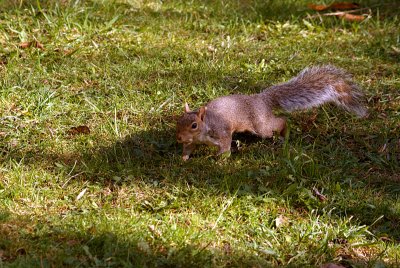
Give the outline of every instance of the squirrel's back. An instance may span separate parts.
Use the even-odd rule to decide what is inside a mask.
[[[367,111],[360,101],[362,94],[358,86],[351,80],[351,75],[341,69],[331,65],[325,65],[323,66],[317,66],[306,68],[295,77],[287,82],[273,86],[260,93],[263,99],[275,107],[279,107],[289,112],[296,110],[307,109],[321,105],[328,102],[332,102],[357,115],[363,118],[367,113]]]
[[[272,109],[266,105],[263,100],[255,95],[246,95],[236,94],[234,95],[223,96],[211,101],[207,105],[207,111],[209,114],[213,113],[226,122],[229,122],[230,129],[234,130],[236,132],[249,131],[255,133],[254,126],[253,126],[255,122],[259,121],[259,117],[272,116]],[[222,124],[219,121],[218,124]]]

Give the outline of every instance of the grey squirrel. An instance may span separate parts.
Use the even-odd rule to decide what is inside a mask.
[[[218,154],[230,151],[233,132],[249,132],[263,138],[271,138],[275,132],[284,137],[286,129],[286,119],[273,115],[273,110],[279,108],[289,112],[302,109],[307,109],[331,102],[360,117],[367,116],[367,111],[360,101],[363,95],[357,85],[352,81],[351,77],[347,72],[332,65],[325,65],[306,68],[295,77],[284,83],[272,86],[257,94],[249,95],[235,95],[223,96],[209,102],[209,103],[192,112],[186,102],[185,106],[185,113],[178,118],[176,136],[178,143],[183,143],[183,152],[182,159],[186,161],[198,144],[205,144],[218,147]]]

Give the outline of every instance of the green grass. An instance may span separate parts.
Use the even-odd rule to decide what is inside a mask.
[[[0,1],[0,267],[124,266],[151,267],[268,267],[272,266],[313,267],[326,263],[342,264],[347,267],[400,267],[400,63],[400,35],[397,1],[361,1],[362,6],[371,7],[372,18],[355,24],[331,17],[307,18],[315,13],[307,8],[308,1],[143,1],[139,0],[47,1]],[[234,93],[255,93],[267,86],[290,79],[306,66],[330,63],[349,70],[364,90],[370,114],[369,119],[360,119],[332,106],[286,115],[290,122],[290,134],[286,142],[239,137],[242,149],[225,159],[215,157],[215,151],[207,147],[198,150],[188,162],[180,161],[181,148],[175,141],[175,117],[182,113],[184,101],[196,107],[218,96]],[[81,125],[89,126],[90,134],[72,135],[69,129]],[[33,41],[43,44],[43,50],[34,46],[23,48],[19,44]],[[314,194],[314,188],[327,197],[323,202]]]

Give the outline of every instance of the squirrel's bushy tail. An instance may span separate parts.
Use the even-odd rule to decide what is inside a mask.
[[[290,111],[306,109],[318,106],[327,103],[332,102],[355,114],[360,117],[367,116],[367,111],[361,101],[363,95],[357,85],[351,80],[351,75],[343,70],[330,65],[318,66],[307,68],[302,71],[295,77],[285,83],[273,86],[267,89],[261,93],[264,99],[275,107],[279,107],[286,111]]]

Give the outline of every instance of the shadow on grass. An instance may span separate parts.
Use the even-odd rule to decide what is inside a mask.
[[[136,133],[114,144],[110,147],[99,148],[96,153],[82,156],[88,173],[92,173],[94,178],[116,176],[123,182],[128,183],[132,176],[152,185],[156,182],[158,186],[178,184],[183,181],[207,192],[212,188],[215,194],[233,193],[237,190],[239,195],[254,195],[259,196],[265,194],[265,186],[274,190],[276,194],[291,200],[292,205],[301,209],[321,208],[325,205],[310,199],[303,200],[300,191],[323,185],[318,181],[323,177],[325,172],[329,174],[333,170],[341,170],[342,176],[333,175],[329,182],[331,186],[339,182],[348,196],[348,202],[332,205],[339,208],[338,216],[354,216],[363,224],[370,225],[383,214],[383,220],[375,226],[377,231],[381,229],[396,241],[400,241],[400,216],[391,205],[391,201],[397,199],[400,192],[399,175],[400,149],[396,143],[397,138],[386,134],[371,136],[371,133],[354,133],[350,130],[346,133],[336,133],[333,128],[331,133],[327,135],[335,144],[323,137],[316,139],[319,134],[311,130],[309,143],[320,149],[310,149],[306,142],[301,141],[299,146],[290,142],[286,145],[271,139],[264,140],[245,134],[234,135],[234,139],[238,139],[243,145],[239,151],[234,152],[230,158],[224,159],[215,156],[215,151],[210,147],[203,147],[196,151],[189,161],[185,162],[180,160],[181,146],[175,142],[174,129],[152,130]],[[353,186],[356,191],[365,186],[390,198],[376,203],[373,199],[367,200],[358,200],[351,197]],[[308,159],[302,159],[302,153],[310,154],[315,163],[308,163]],[[298,189],[294,192],[288,192],[287,188],[292,184],[299,184]],[[387,151],[383,154],[379,152],[381,144],[387,144]],[[265,171],[266,166],[270,166],[271,170]],[[295,181],[291,181],[290,176],[295,177]],[[331,197],[335,198],[334,190]]]
[[[50,223],[33,222],[29,217],[15,216],[8,212],[0,211],[0,266],[10,264],[15,267],[156,267],[286,267],[281,261],[288,262],[268,251],[254,250],[254,254],[248,254],[234,248],[227,242],[214,248],[211,244],[192,244],[185,243],[172,245],[167,243],[160,237],[145,231],[131,234],[129,238],[124,237],[112,232],[93,232],[89,230],[83,232],[54,225]],[[351,258],[343,254],[343,259],[339,262],[346,267],[353,267],[366,266],[367,262],[363,259]],[[334,254],[335,249],[329,249],[325,254],[326,259],[330,259]],[[385,265],[398,265],[398,260],[389,260]],[[296,267],[296,261],[287,267]],[[372,259],[372,264],[376,262]]]
[[[306,192],[312,190],[314,186],[324,188],[333,200],[338,193],[343,200],[329,204],[327,208],[335,208],[335,213],[340,216],[354,216],[361,224],[372,225],[381,215],[385,216],[373,227],[378,233],[387,234],[396,241],[400,241],[400,215],[391,207],[391,202],[397,199],[400,191],[399,176],[400,148],[396,147],[396,137],[370,133],[354,133],[350,130],[344,133],[334,129],[323,137],[315,130],[304,129],[309,134],[302,140],[293,133],[294,140],[289,140],[287,145],[271,139],[263,140],[250,135],[242,134],[234,136],[245,144],[239,152],[234,152],[230,158],[224,159],[215,156],[215,152],[209,147],[203,147],[196,151],[189,161],[184,162],[180,160],[181,146],[175,142],[174,129],[164,128],[137,132],[107,147],[100,146],[89,151],[77,152],[72,156],[58,155],[36,152],[22,156],[15,154],[9,156],[28,165],[50,163],[50,169],[57,175],[60,171],[54,164],[62,164],[64,172],[74,171],[70,175],[71,180],[88,181],[106,186],[144,183],[150,187],[168,190],[171,185],[189,184],[207,193],[220,194],[238,192],[239,195],[265,195],[266,189],[271,189],[275,195],[290,201],[292,206],[301,210],[319,208],[324,208],[326,204],[318,201],[316,197],[306,196]],[[362,188],[368,188],[386,197],[377,202],[372,195],[369,200],[360,200],[352,196],[352,190],[358,191]],[[388,144],[386,154],[378,153],[380,144]],[[342,192],[335,193],[336,183],[341,186]],[[291,185],[296,188],[292,191],[288,191]],[[324,174],[330,174],[327,179]]]
[[[151,238],[151,233],[146,231],[131,234],[131,238],[127,239],[110,232],[81,232],[65,227],[54,226],[50,223],[45,224],[38,222],[34,222],[27,217],[15,216],[8,212],[0,211],[0,265],[10,263],[16,267],[50,267],[57,266],[74,267],[78,266],[91,267],[202,267],[218,263],[230,264],[236,266],[242,266],[251,267],[269,264],[262,256],[248,256],[232,248],[229,244],[225,244],[223,249],[211,248],[207,245],[192,245],[185,243],[178,245],[169,245],[160,238]]]
[[[320,171],[311,171],[305,162],[296,167],[294,158],[301,157],[298,153],[299,147],[295,144],[284,145],[270,140],[262,140],[246,135],[236,136],[245,144],[244,148],[227,159],[217,159],[207,147],[198,151],[189,162],[180,161],[180,146],[175,143],[174,129],[167,128],[137,132],[107,147],[99,147],[90,152],[76,152],[75,162],[62,155],[47,155],[43,152],[32,154],[28,158],[16,155],[11,156],[29,165],[48,163],[62,163],[66,170],[73,170],[71,176],[72,180],[101,183],[105,186],[144,183],[149,187],[158,188],[169,191],[171,185],[189,184],[207,193],[224,195],[228,192],[232,194],[259,196],[266,194],[265,188],[272,188],[274,197],[288,200],[293,208],[300,211],[324,208],[324,204],[315,198],[308,196],[306,192],[319,185],[318,181],[322,173],[332,168],[344,170],[343,177],[354,175],[351,170],[346,171],[349,162],[354,164],[354,155],[358,155],[361,160],[360,164],[371,159],[362,159],[364,152],[363,134],[351,133],[358,138],[358,143],[350,138],[341,145],[340,151],[348,151],[329,166],[319,165]],[[51,222],[42,224],[2,211],[0,215],[0,242],[1,259],[6,263],[10,262],[18,266],[50,266],[61,263],[66,266],[126,266],[197,267],[212,266],[219,263],[247,267],[279,265],[281,260],[261,252],[255,252],[253,256],[241,251],[226,243],[222,248],[213,248],[208,245],[194,245],[188,244],[172,245],[146,231],[135,233],[128,239],[115,233],[88,230],[84,232],[62,227],[53,226]],[[359,200],[352,196],[352,186],[341,181],[331,181],[330,184],[340,183],[348,202],[332,203],[326,209],[335,208],[335,215],[342,217],[354,216],[355,220],[361,224],[372,225],[381,215],[385,215],[369,229],[379,236],[383,236],[395,243],[400,243],[400,215],[392,208],[390,200],[375,204],[367,200]],[[392,191],[390,183],[383,181],[378,183],[374,180],[370,182],[362,181],[363,185],[394,198],[399,194]],[[314,158],[328,163],[327,156],[318,150],[313,150]],[[326,147],[326,141],[310,138],[309,142],[318,148]],[[265,173],[265,166],[273,163],[273,168]],[[288,191],[289,186],[297,184],[295,191]],[[329,192],[328,198],[336,199],[334,192]],[[246,161],[250,164],[236,165],[237,161]],[[332,129],[332,135],[344,135]],[[347,261],[353,264],[358,262],[355,258]],[[377,135],[372,142],[384,138]],[[288,154],[285,150],[297,149]],[[380,166],[371,162],[368,166]],[[53,167],[53,172],[57,174],[57,167]],[[352,183],[358,183],[356,175]]]

